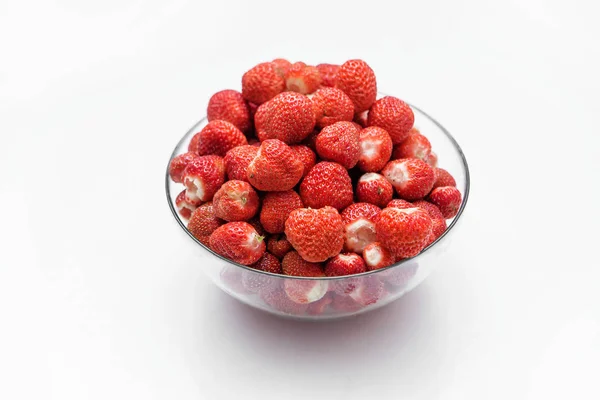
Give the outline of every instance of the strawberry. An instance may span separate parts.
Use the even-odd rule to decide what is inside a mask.
[[[374,73],[367,63],[361,60],[350,60],[342,64],[338,70],[336,76],[336,88],[340,89],[347,94],[354,104],[355,114],[369,109],[376,99],[377,93],[377,87],[376,78]]]
[[[428,213],[432,220],[432,231],[429,239],[426,245],[427,246],[432,243],[440,237],[445,231],[447,226],[446,221],[444,217],[439,208],[435,205],[429,202],[422,200],[413,202],[413,206],[415,206],[425,210]]]
[[[376,127],[368,127],[360,130],[359,134],[360,154],[358,162],[358,167],[365,172],[376,172],[381,170],[390,159],[392,152],[392,141],[389,135],[384,129]]]
[[[325,267],[325,275],[330,277],[335,276],[342,276],[362,273],[366,271],[366,266],[362,257],[355,253],[341,253],[329,260]]]
[[[295,144],[300,142],[312,132],[316,121],[311,99],[302,94],[291,92],[285,92],[278,95],[271,100],[259,107],[255,116],[255,126],[259,140],[264,141],[268,139],[278,139],[288,144]]]
[[[259,235],[264,237],[266,238],[268,234],[267,233],[264,229],[261,224],[258,216],[256,216],[245,222],[247,222],[253,226],[256,231]]]
[[[315,130],[308,135],[302,142],[303,145],[305,145],[310,148],[313,152],[316,151],[316,139],[319,133],[319,130]]]
[[[354,105],[348,96],[341,90],[331,87],[328,87],[317,90],[311,98],[316,118],[316,125],[320,128],[330,125],[340,121],[352,121],[354,114]]]
[[[285,228],[285,222],[293,210],[305,207],[299,195],[294,190],[288,190],[290,191],[269,192],[264,196],[262,208],[260,214],[260,221],[266,231],[270,233],[282,233]]]
[[[248,166],[258,153],[258,147],[250,145],[241,145],[233,148],[227,152],[224,158],[225,167],[227,174],[228,180],[236,180],[247,181],[247,170]]]
[[[243,270],[241,280],[242,284],[247,291],[253,293],[257,293],[262,289],[276,287],[280,280],[280,278],[270,276],[250,271]],[[282,270],[280,261],[276,257],[266,251],[261,258],[254,264],[250,265],[250,267],[260,271],[268,272],[278,274],[282,274]]]
[[[282,264],[282,268],[283,274],[290,276],[313,277],[323,277],[325,276],[320,263],[310,262],[302,258],[298,252],[294,251],[290,251],[283,257]]]
[[[438,158],[437,154],[432,151],[428,156],[424,161],[434,168],[437,167],[438,162]]]
[[[434,182],[433,189],[444,186],[451,186],[456,187],[456,182],[452,175],[446,170],[441,168],[434,168],[434,174],[435,178]]]
[[[403,141],[399,144],[395,146],[393,150],[392,159],[413,158],[422,159],[420,160],[426,161],[431,153],[431,145],[428,139],[417,131],[412,133]]]
[[[319,300],[315,302],[309,303],[306,313],[310,315],[322,315],[326,310],[329,305],[333,300],[333,296],[328,292]]]
[[[210,201],[216,192],[224,182],[224,165],[223,158],[215,155],[201,156],[191,161],[185,169],[183,173],[183,182],[186,187],[186,201],[193,203],[199,201]]]
[[[246,145],[247,140],[243,133],[235,126],[227,121],[217,120],[213,120],[207,124],[204,128],[193,137],[189,147],[196,139],[196,147],[190,150],[196,152],[200,155],[217,155],[222,157],[231,149],[237,146]]]
[[[344,121],[337,122],[322,129],[316,140],[316,149],[317,153],[322,159],[337,162],[347,169],[354,167],[357,163],[360,156],[359,133],[357,129],[349,122]]]
[[[379,207],[369,203],[354,203],[344,209],[341,215],[344,226],[344,250],[354,252],[361,253],[367,245],[376,240],[376,235],[375,224],[381,211]]]
[[[269,139],[262,142],[257,154],[248,166],[247,173],[248,181],[257,189],[263,191],[284,191],[292,189],[300,180],[305,166],[287,144],[277,139]]]
[[[367,127],[368,125],[368,110],[366,110],[359,113],[356,113],[353,118],[353,121],[359,125],[363,128]]]
[[[250,119],[250,112],[247,104],[240,92],[233,90],[224,90],[214,94],[209,101],[207,109],[207,118],[209,122],[215,120],[223,120],[231,123],[243,132],[249,131],[251,126]]]
[[[321,85],[321,76],[318,69],[313,66],[309,66],[302,62],[296,62],[287,69],[284,76],[287,90],[303,94],[313,93]]]
[[[187,226],[188,231],[197,239],[206,246],[209,246],[209,242],[210,236],[217,228],[226,222],[219,218],[215,214],[213,204],[209,202],[204,204],[196,209],[192,214]]]
[[[278,76],[284,77],[287,70],[292,66],[291,62],[285,59],[281,58],[277,58],[272,61],[272,62],[275,66],[275,70]]]
[[[358,282],[355,289],[350,292],[349,295],[355,302],[363,306],[371,305],[383,298],[385,294],[383,283],[376,276],[368,275],[357,280]]]
[[[445,186],[441,187],[438,187],[432,190],[428,197],[428,200],[439,208],[444,218],[448,219],[454,217],[458,213],[462,200],[461,194],[456,187],[450,186]]]
[[[248,107],[249,111],[250,120],[253,124],[257,108],[258,110],[259,105],[251,102],[247,102]]]
[[[308,307],[307,305],[294,302],[290,300],[283,287],[272,288],[268,287],[259,291],[259,295],[266,304],[272,308],[283,313],[293,315],[304,315]]]
[[[413,203],[411,203],[405,200],[401,199],[392,199],[387,205],[388,208],[396,208],[403,209],[412,208],[414,207]]]
[[[352,121],[351,122],[356,129],[360,132],[364,127],[357,123],[358,122]]]
[[[267,244],[267,250],[275,256],[281,260],[289,251],[293,250],[292,246],[286,238],[285,235],[276,235],[269,237]]]
[[[316,66],[320,74],[321,78],[321,85],[327,87],[335,87],[335,80],[337,72],[340,66],[338,65],[323,63]]]
[[[189,219],[193,212],[201,202],[198,200],[193,203],[188,202],[186,198],[186,191],[184,190],[178,194],[175,201],[176,207],[180,215],[185,219]]]
[[[395,258],[391,252],[384,246],[379,242],[372,242],[363,249],[362,255],[366,265],[368,271],[384,268],[391,265],[395,262]]]
[[[396,258],[407,258],[415,256],[424,248],[428,241],[432,228],[432,221],[428,214],[425,210],[416,207],[405,209],[393,208],[388,207],[381,212],[376,224],[377,240],[390,250]]]
[[[270,62],[266,62],[257,65],[245,73],[242,78],[242,96],[248,101],[260,105],[266,102],[285,90],[285,82],[284,77],[278,74],[277,64]]]
[[[381,280],[388,284],[388,288],[389,288],[393,291],[397,291],[406,287],[407,285],[412,279],[415,276],[418,269],[418,263],[412,260],[408,262],[405,262],[390,269],[385,271],[382,271],[379,275]]]
[[[284,282],[284,290],[289,299],[296,303],[303,304],[307,304],[315,302],[321,299],[327,294],[328,286],[328,282],[324,280],[308,280],[286,279]]]
[[[407,138],[410,130],[413,126],[414,122],[414,115],[412,110],[408,104],[397,98],[390,96],[385,96],[374,103],[371,108],[368,115],[368,125],[381,127],[387,131],[391,138],[394,145],[399,144]]]
[[[418,159],[408,158],[406,159],[401,159],[388,162],[382,171],[382,173],[395,189],[398,194],[402,199],[411,200],[423,199],[431,190],[435,179],[433,169],[423,161]]]
[[[393,187],[381,174],[370,172],[361,176],[358,181],[356,187],[356,194],[358,202],[364,202],[373,204],[381,208],[385,207],[390,200],[391,202],[393,195]]]
[[[306,175],[315,164],[316,162],[316,156],[314,152],[307,146],[303,145],[293,145],[289,147],[292,149],[292,150],[302,162],[304,166],[303,173],[302,177],[307,176]]]
[[[240,264],[247,265],[255,264],[264,254],[266,247],[262,236],[259,236],[255,229],[251,225],[246,222],[229,222],[217,228],[211,235],[209,240],[210,248],[218,254]]]
[[[256,263],[251,265],[252,268],[262,271],[277,274],[283,274],[282,267],[281,263],[277,257],[267,251]]]
[[[319,209],[302,208],[292,211],[285,223],[285,233],[288,240],[301,257],[310,262],[321,262],[338,254],[342,248],[344,243],[342,218],[335,208],[327,206]]]
[[[349,205],[353,202],[353,192],[352,183],[348,172],[344,167],[337,163],[324,161],[318,163],[311,169],[303,180],[300,185],[300,196],[305,206],[313,208],[321,208],[325,206],[330,206],[335,208],[341,210]]]
[[[171,161],[169,165],[169,174],[172,180],[177,183],[183,183],[183,172],[189,163],[193,160],[199,158],[198,154],[194,152],[187,152],[174,157]]]
[[[213,206],[215,211],[215,215],[220,218],[227,221],[245,221],[250,219],[257,213],[259,206],[259,200],[258,195],[251,185],[247,182],[236,180],[231,180],[224,183],[216,193],[213,198]]]

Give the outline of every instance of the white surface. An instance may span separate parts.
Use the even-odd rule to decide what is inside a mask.
[[[597,2],[525,1],[410,1],[390,6],[383,2],[202,2],[142,0],[24,2],[0,1],[0,221],[0,399],[399,399],[599,399],[597,380],[600,369],[600,264],[596,255],[599,221],[599,30]],[[240,75],[255,63],[280,56],[314,63],[362,57],[376,70],[380,88],[417,104],[440,121],[460,140],[472,171],[472,194],[459,235],[447,253],[447,263],[410,295],[382,310],[353,320],[324,324],[305,324],[276,319],[238,304],[215,288],[192,261],[164,200],[163,173],[169,155],[178,138],[203,114],[209,95],[226,87],[239,88]]]

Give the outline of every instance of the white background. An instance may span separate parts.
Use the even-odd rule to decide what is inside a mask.
[[[98,1],[61,0],[32,2],[0,0],[0,399],[7,399],[428,399],[599,399],[600,366],[600,263],[596,255],[599,230],[600,33],[597,2],[548,0],[363,2],[124,0]],[[443,264],[421,286],[395,304],[355,319],[317,325],[281,320],[243,306],[219,291],[201,271],[167,208],[163,188],[164,168],[177,139],[204,114],[209,95],[224,88],[239,88],[241,75],[254,64],[277,57],[314,63],[363,58],[375,69],[380,89],[418,105],[443,123],[461,143],[472,169],[472,193],[462,224]]]

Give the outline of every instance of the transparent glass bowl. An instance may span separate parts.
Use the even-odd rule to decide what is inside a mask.
[[[284,276],[260,271],[233,262],[215,253],[196,239],[186,228],[187,221],[179,215],[175,201],[177,196],[183,189],[183,185],[175,183],[169,179],[168,166],[165,180],[167,200],[172,213],[189,245],[190,251],[195,253],[198,260],[197,265],[209,276],[219,288],[238,300],[251,306],[279,316],[311,320],[324,320],[351,316],[379,308],[396,300],[413,289],[423,281],[434,268],[444,264],[443,255],[456,231],[458,223],[467,203],[470,185],[468,165],[460,146],[444,127],[420,109],[411,105],[415,115],[415,126],[430,140],[433,150],[438,156],[438,166],[447,170],[452,174],[463,197],[461,206],[456,216],[448,221],[448,227],[444,234],[415,257],[403,260],[387,268],[345,277],[309,278]],[[296,304],[286,296],[284,288],[303,287],[309,286],[320,292],[327,291],[322,299],[310,304]],[[206,117],[194,125],[183,137],[175,148],[169,161],[176,156],[186,152],[191,138],[207,124]]]

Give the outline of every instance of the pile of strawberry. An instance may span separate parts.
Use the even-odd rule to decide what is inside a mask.
[[[389,96],[377,100],[377,86],[374,71],[363,60],[350,60],[341,65],[323,64],[314,66],[279,59],[259,64],[242,76],[242,91],[226,90],[214,94],[210,99],[207,111],[208,124],[191,139],[187,153],[175,157],[170,164],[170,178],[186,187],[175,200],[181,216],[189,220],[187,229],[201,242],[217,253],[235,262],[260,270],[291,276],[317,277],[351,275],[386,267],[402,259],[414,257],[446,230],[446,220],[455,216],[462,200],[454,179],[446,170],[437,167],[437,158],[428,139],[415,128],[413,110],[400,99]]]

